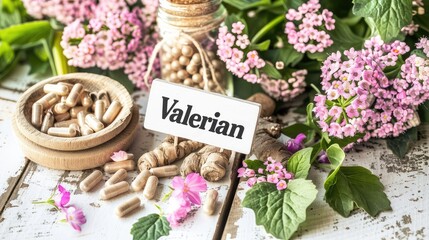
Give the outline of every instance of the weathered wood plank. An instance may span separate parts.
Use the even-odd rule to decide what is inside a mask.
[[[354,151],[347,154],[345,165],[359,165],[370,169],[375,175],[379,176],[386,189],[385,190],[392,204],[393,211],[382,213],[374,219],[362,211],[357,211],[348,218],[344,218],[332,210],[323,199],[324,191],[323,182],[328,173],[318,169],[311,169],[309,178],[315,182],[319,191],[316,201],[307,210],[307,219],[301,226],[293,239],[428,239],[429,213],[427,209],[429,196],[429,144],[428,140],[429,134],[429,125],[420,126],[421,137],[416,146],[405,159],[400,160],[393,155],[382,140],[372,141],[356,147]],[[241,207],[241,203],[248,188],[245,182],[240,182],[222,239],[272,239],[261,226],[256,226],[253,210]]]
[[[95,187],[95,191],[90,193],[83,193],[78,188],[78,183],[88,175],[91,171],[61,171],[49,169],[30,163],[25,176],[15,190],[2,216],[3,220],[0,226],[0,239],[68,239],[72,238],[93,239],[129,239],[131,236],[129,232],[133,223],[139,218],[148,214],[159,212],[153,204],[158,203],[168,213],[167,204],[159,201],[169,190],[170,179],[161,179],[157,193],[154,200],[149,201],[144,198],[142,192],[131,192],[108,201],[99,200],[99,191],[102,187],[102,183]],[[211,239],[214,234],[222,206],[228,192],[231,180],[226,176],[222,181],[215,183],[209,183],[209,188],[216,188],[219,192],[218,208],[215,215],[209,217],[201,210],[192,212],[187,220],[178,228],[173,230],[166,239]],[[33,205],[31,200],[41,200],[49,197],[58,184],[61,184],[72,192],[71,202],[84,209],[88,221],[83,227],[82,233],[76,233],[66,224],[57,222],[64,217],[51,210],[48,206]],[[129,151],[133,153],[138,157],[144,152],[154,148],[165,137],[161,134],[141,129],[138,135]],[[118,218],[114,213],[114,209],[118,204],[133,196],[139,196],[143,202],[142,210],[122,219]],[[134,94],[134,98],[141,108],[141,114],[144,114],[146,94],[141,92]],[[129,173],[128,181],[130,182],[135,177],[136,173]],[[228,171],[227,176],[232,172]]]

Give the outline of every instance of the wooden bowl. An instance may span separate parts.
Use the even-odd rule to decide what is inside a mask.
[[[16,121],[12,121],[12,126],[16,135],[20,142],[21,148],[25,156],[31,160],[43,166],[50,168],[64,170],[82,170],[89,169],[101,166],[108,162],[113,152],[121,150],[126,150],[131,145],[139,127],[139,113],[138,108],[136,105],[132,110],[132,116],[131,120],[124,130],[111,140],[107,142],[92,148],[79,151],[65,151],[50,149],[37,144],[27,138],[20,132]]]
[[[17,103],[17,107],[14,118],[17,126],[21,134],[33,142],[44,147],[57,150],[74,151],[79,151],[84,149],[88,149],[106,142],[113,138],[125,129],[129,123],[132,116],[131,112],[133,105],[133,101],[130,95],[124,87],[116,81],[104,76],[86,73],[75,73],[71,74],[56,76],[40,82],[28,89],[20,98]],[[100,131],[89,135],[70,138],[51,136],[40,131],[31,124],[31,117],[32,105],[45,94],[43,91],[43,86],[49,83],[54,84],[59,82],[80,83],[90,92],[95,91],[104,90],[108,92],[110,99],[119,101],[123,107],[114,121],[109,125]]]

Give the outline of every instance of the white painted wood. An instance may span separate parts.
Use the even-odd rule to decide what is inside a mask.
[[[311,169],[309,178],[315,182],[319,191],[316,200],[307,211],[307,219],[300,227],[292,239],[419,239],[427,239],[429,235],[429,212],[427,208],[429,201],[429,158],[428,154],[429,148],[428,138],[429,134],[429,125],[419,127],[423,134],[422,138],[404,160],[400,160],[394,156],[386,146],[384,141],[378,140],[358,146],[353,152],[346,154],[346,160],[344,165],[359,165],[370,169],[375,175],[379,176],[386,189],[384,189],[392,204],[393,211],[381,213],[378,217],[373,218],[362,211],[357,211],[348,218],[344,218],[332,210],[323,199],[324,193],[323,183],[328,173],[318,169]],[[224,232],[223,239],[275,239],[268,235],[262,227],[255,224],[255,219],[253,210],[241,207],[241,202],[244,198],[246,192],[249,188],[245,182],[240,182]]]
[[[139,218],[158,211],[154,206],[155,202],[166,210],[167,204],[159,201],[168,190],[171,179],[161,179],[155,199],[150,201],[144,199],[142,192],[134,193],[129,193],[107,201],[99,200],[99,191],[103,187],[101,183],[95,187],[95,191],[88,193],[81,192],[78,188],[79,182],[92,171],[61,171],[48,169],[31,163],[22,182],[18,186],[5,210],[2,215],[0,226],[0,239],[72,239],[76,238],[83,239],[131,239],[130,230],[132,225]],[[216,188],[219,192],[218,208],[215,215],[211,216],[205,215],[202,209],[192,213],[180,227],[171,231],[170,236],[163,239],[211,239],[214,233],[222,204],[228,191],[230,179],[226,176],[221,182],[209,183],[209,188]],[[32,204],[32,200],[42,200],[49,197],[57,184],[61,184],[72,192],[71,203],[83,208],[88,222],[84,225],[81,233],[76,233],[67,223],[58,223],[64,217],[53,210],[48,206]],[[152,149],[161,142],[164,136],[142,129],[130,150],[137,158],[144,152]],[[134,196],[139,196],[143,201],[143,207],[138,211],[120,220],[114,213],[114,209],[118,204]],[[141,115],[145,108],[146,93],[138,92],[133,97],[141,108]],[[129,173],[127,181],[131,182],[137,172]]]

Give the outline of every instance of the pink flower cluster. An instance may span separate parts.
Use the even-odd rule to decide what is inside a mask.
[[[331,31],[331,30],[335,29],[335,19],[333,19],[333,13],[325,8],[321,14],[319,11],[321,7],[319,0],[309,0],[308,2],[301,5],[297,10],[293,9],[289,9],[286,15],[287,23],[286,22],[285,33],[287,34],[288,42],[293,45],[297,51],[303,53],[308,52],[312,53],[319,52],[323,52],[326,47],[332,46],[333,42],[329,35],[325,30]]]
[[[228,31],[228,27],[224,26],[219,28],[218,39],[215,41],[218,47],[217,54],[220,58],[220,59],[226,63],[226,67],[232,74],[249,82],[254,83],[258,83],[262,80],[254,73],[254,69],[259,69],[265,66],[265,61],[261,58],[256,50],[249,51],[248,48],[250,44],[250,40],[248,39],[248,35],[243,33],[245,26],[242,22],[239,21],[232,24],[231,32]]]
[[[292,73],[290,78],[286,80],[282,79],[271,79],[265,74],[261,74],[261,79],[260,84],[264,91],[277,100],[286,102],[296,97],[305,91],[306,84],[305,79],[307,74],[307,70],[303,69],[304,70],[299,70]]]
[[[151,40],[147,40],[149,41],[145,41],[147,45],[143,46],[143,45],[138,48],[136,52],[134,57],[125,64],[124,69],[125,74],[127,74],[129,79],[140,89],[144,89],[147,87],[144,81],[144,77],[148,68],[149,59],[153,51],[155,43]],[[153,70],[151,71],[151,75],[149,79],[150,84],[156,76],[160,76],[160,70],[161,68],[159,58],[156,58],[153,66]]]
[[[416,48],[418,49],[422,49],[422,50],[424,53],[429,59],[429,40],[426,38],[421,38],[416,44]]]
[[[323,93],[316,96],[314,112],[322,131],[328,132],[330,136],[340,138],[353,136],[357,133],[365,133],[364,140],[374,137],[384,138],[391,136],[397,136],[409,128],[418,125],[420,121],[415,110],[418,105],[429,98],[429,84],[428,79],[429,61],[413,54],[401,66],[402,55],[411,50],[404,42],[396,41],[386,44],[378,36],[365,41],[364,49],[357,51],[353,49],[344,51],[344,57],[340,52],[334,53],[328,57],[323,64],[322,71],[322,87]],[[420,40],[418,47],[424,48],[426,38]],[[395,76],[389,76],[393,72]]]
[[[414,33],[418,31],[419,27],[419,25],[414,23],[414,21],[412,21],[409,25],[405,26],[401,29],[401,33],[402,32],[407,35],[412,35],[410,36],[414,35]]]
[[[172,227],[178,226],[181,221],[183,221],[191,210],[193,206],[200,206],[201,204],[200,192],[203,192],[207,190],[207,183],[203,177],[196,173],[191,173],[184,179],[178,176],[173,178],[172,185],[174,189],[172,196],[171,204],[172,212],[166,217]]]
[[[22,0],[28,14],[37,19],[41,19],[45,17],[54,18],[58,21],[64,24],[68,24],[76,20],[83,20],[88,19],[94,16],[94,10],[96,6],[96,0],[76,0],[72,1],[68,0]]]
[[[247,185],[250,187],[254,186],[257,183],[263,182],[267,182],[275,184],[278,190],[283,190],[287,188],[287,181],[293,179],[293,174],[287,171],[281,163],[276,161],[269,156],[268,159],[263,163],[265,168],[252,169],[248,168],[247,164],[243,161],[243,167],[238,169],[238,177],[243,177],[247,178]]]

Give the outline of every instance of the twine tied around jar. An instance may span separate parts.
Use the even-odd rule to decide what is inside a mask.
[[[204,91],[210,91],[209,84],[208,86],[209,80],[207,74],[207,64],[210,71],[212,78],[214,82],[219,88],[222,94],[225,95],[227,94],[219,82],[217,81],[214,67],[211,62],[206,52],[198,42],[193,37],[186,33],[180,30],[179,34],[179,38],[183,37],[188,40],[194,45],[198,52],[201,58],[201,62],[203,70]],[[166,41],[164,37],[163,39],[156,44],[149,60],[148,68],[146,72],[144,77],[144,81],[147,87],[150,88],[149,78],[152,70],[153,69],[153,65],[163,45]]]

